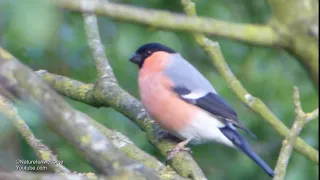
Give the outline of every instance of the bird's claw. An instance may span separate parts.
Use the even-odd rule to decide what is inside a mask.
[[[180,148],[178,152],[183,151],[185,151],[191,154],[192,154],[192,152],[191,148],[187,147],[183,147],[185,148]],[[175,148],[172,149],[167,151],[168,154],[169,152],[169,154],[174,151],[175,151]]]
[[[166,162],[166,165],[168,161],[172,160],[177,153],[181,151],[185,151],[191,154],[192,154],[192,152],[191,148],[185,147],[175,146],[177,147],[175,147],[172,149],[167,151],[168,155]]]

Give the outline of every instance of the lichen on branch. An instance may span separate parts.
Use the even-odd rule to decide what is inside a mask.
[[[104,136],[102,132],[91,123],[93,120],[87,115],[74,109],[68,104],[55,92],[37,75],[27,67],[22,64],[7,52],[0,47],[0,78],[5,80],[16,90],[16,94],[22,99],[36,105],[42,111],[45,116],[45,118],[51,126],[65,138],[91,162],[98,169],[105,174],[112,175],[112,174],[126,171],[139,173],[149,179],[160,179],[160,174],[153,169],[146,166],[128,157],[112,144],[111,140]]]
[[[84,12],[90,12],[123,21],[134,23],[138,23],[162,29],[178,30],[181,31],[198,32],[224,37],[245,42],[252,44],[268,46],[279,45],[283,45],[286,43],[281,41],[280,36],[270,27],[266,25],[246,24],[227,22],[210,18],[200,17],[189,17],[184,15],[161,10],[155,10],[133,6],[102,1],[81,0],[51,0],[56,6],[70,10]]]

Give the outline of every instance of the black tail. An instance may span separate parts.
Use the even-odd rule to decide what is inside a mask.
[[[231,140],[236,147],[237,147],[248,156],[259,166],[266,172],[269,176],[274,177],[274,173],[273,171],[266,162],[259,157],[253,150],[246,140],[243,137],[230,127],[226,126],[226,127],[220,129],[220,130],[227,138]]]

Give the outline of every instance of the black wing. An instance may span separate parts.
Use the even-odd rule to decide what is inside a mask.
[[[237,115],[235,111],[229,106],[217,95],[213,93],[209,93],[204,96],[196,100],[196,105],[201,108],[207,111],[216,116],[223,118],[227,120],[233,120],[237,121]],[[234,124],[237,125],[237,123]]]
[[[210,113],[215,116],[221,120],[226,121],[231,123],[235,126],[248,132],[251,136],[255,137],[255,135],[249,130],[240,122],[239,122],[237,114],[225,101],[216,94],[211,92],[210,92],[199,98],[195,99],[187,98],[187,95],[192,93],[191,91],[183,87],[178,87],[174,88],[174,90],[180,97],[182,99],[189,103],[193,104]]]

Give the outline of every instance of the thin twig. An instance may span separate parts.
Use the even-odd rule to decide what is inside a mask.
[[[63,161],[57,159],[57,156],[53,154],[51,150],[44,144],[38,139],[36,138],[31,130],[25,122],[18,114],[17,109],[5,98],[0,94],[0,112],[12,121],[16,129],[27,142],[34,151],[37,156],[39,159],[44,161],[45,165],[46,165],[52,170],[55,172],[60,173],[70,173],[71,171],[64,166],[63,165]]]
[[[319,108],[316,108],[315,110],[311,112],[306,114],[305,124],[309,123],[310,122],[314,119],[317,119],[319,116]]]
[[[300,101],[299,92],[298,88],[294,87],[293,97],[294,107],[295,112],[296,116],[295,120],[287,136],[284,140],[282,144],[282,145],[276,166],[275,171],[275,175],[274,180],[282,180],[285,178],[286,172],[287,167],[293,150],[293,146],[295,142],[301,131],[306,123],[306,121],[309,117],[307,115],[302,109]]]
[[[101,43],[98,25],[97,22],[97,17],[92,13],[83,13],[84,23],[84,27],[91,54],[95,63],[99,78],[108,81],[109,83],[114,82],[116,83],[116,79],[113,72],[105,53],[103,44]],[[78,1],[83,3],[80,5],[84,8],[86,8],[86,4],[87,5],[85,1]],[[91,2],[99,2],[96,0],[91,0]]]
[[[293,149],[293,145],[300,133],[303,127],[304,123],[304,117],[305,115],[301,108],[299,94],[298,90],[295,86],[293,95],[294,105],[296,116],[296,118],[290,130],[288,135],[283,142],[283,145],[280,151],[280,152],[275,170],[275,180],[283,180],[285,176],[288,163],[292,153]]]

